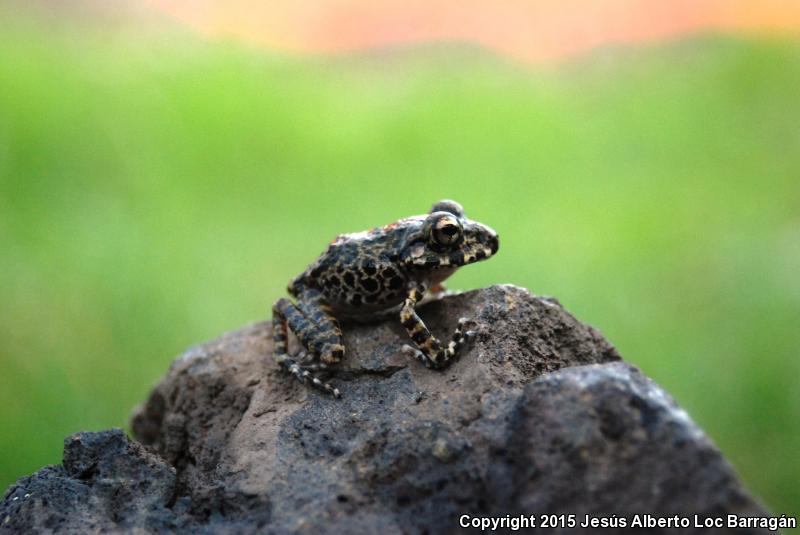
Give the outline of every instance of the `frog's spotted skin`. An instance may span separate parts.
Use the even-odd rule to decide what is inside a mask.
[[[339,390],[320,380],[312,372],[340,362],[345,351],[337,318],[367,318],[382,312],[398,309],[401,323],[417,347],[403,346],[429,367],[439,369],[446,367],[457,353],[466,335],[463,329],[466,320],[462,317],[450,342],[445,345],[432,335],[415,311],[415,307],[431,288],[436,287],[459,267],[488,258],[497,252],[499,246],[498,235],[491,228],[466,218],[460,204],[446,200],[435,204],[428,214],[406,218],[382,227],[363,232],[338,236],[319,258],[289,284],[288,292],[296,298],[296,304],[285,298],[279,299],[273,307],[273,329],[275,358],[278,364],[300,380],[339,396]],[[287,327],[293,331],[311,358],[293,357],[287,354]]]

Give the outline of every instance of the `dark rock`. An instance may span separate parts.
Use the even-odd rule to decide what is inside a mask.
[[[538,298],[515,286],[498,286],[458,295],[424,306],[420,314],[440,337],[451,333],[459,316],[472,317],[476,334],[459,361],[443,372],[430,371],[399,351],[407,337],[395,317],[372,325],[343,325],[348,352],[344,366],[330,379],[344,392],[341,401],[305,387],[277,369],[272,360],[269,324],[256,324],[194,348],[176,361],[131,422],[136,437],[166,460],[166,464],[116,432],[81,434],[66,440],[64,467],[48,467],[12,486],[0,508],[0,529],[45,531],[49,528],[78,531],[107,530],[303,533],[445,533],[457,531],[459,515],[566,513],[686,515],[767,514],[742,488],[729,464],[699,429],[662,389],[620,360],[616,350],[594,329],[579,322],[552,299]],[[13,500],[29,493],[27,501]]]
[[[169,505],[174,493],[176,476],[175,469],[137,443],[129,441],[120,428],[96,433],[86,432],[65,438],[63,466],[48,466],[30,476],[21,479],[9,488],[0,507],[1,530],[19,533],[62,531],[86,533],[101,531],[129,530],[138,527],[152,531],[167,531],[181,526]]]

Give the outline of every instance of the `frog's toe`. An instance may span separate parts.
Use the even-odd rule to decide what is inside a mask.
[[[433,367],[433,364],[430,358],[427,357],[422,351],[407,344],[404,344],[401,349],[405,353],[409,356],[415,358],[424,364],[429,368]]]
[[[475,320],[462,317],[459,319],[456,330],[454,334],[454,339],[461,338],[465,341],[473,339],[479,332],[474,328],[476,323]]]
[[[324,382],[318,377],[311,373],[320,369],[319,364],[308,364],[310,365],[301,364],[291,358],[287,357],[282,362],[283,367],[303,384],[309,383],[313,386],[329,393],[333,395],[337,398],[341,397],[340,391],[328,383]]]
[[[318,388],[326,391],[333,395],[336,398],[341,398],[341,393],[338,388],[333,387],[328,383],[323,382],[317,377],[312,377],[311,380],[313,385]]]

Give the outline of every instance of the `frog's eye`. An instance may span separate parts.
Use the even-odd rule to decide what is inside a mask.
[[[457,218],[449,214],[444,214],[437,218],[431,228],[431,234],[433,241],[440,245],[448,246],[454,244],[460,240],[462,232],[462,228],[460,223]]]

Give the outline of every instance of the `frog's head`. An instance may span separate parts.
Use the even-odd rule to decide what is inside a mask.
[[[444,270],[452,272],[455,268],[491,257],[499,248],[498,234],[490,227],[466,218],[462,207],[453,200],[443,200],[434,205],[402,253],[402,261],[409,267],[427,270]]]

